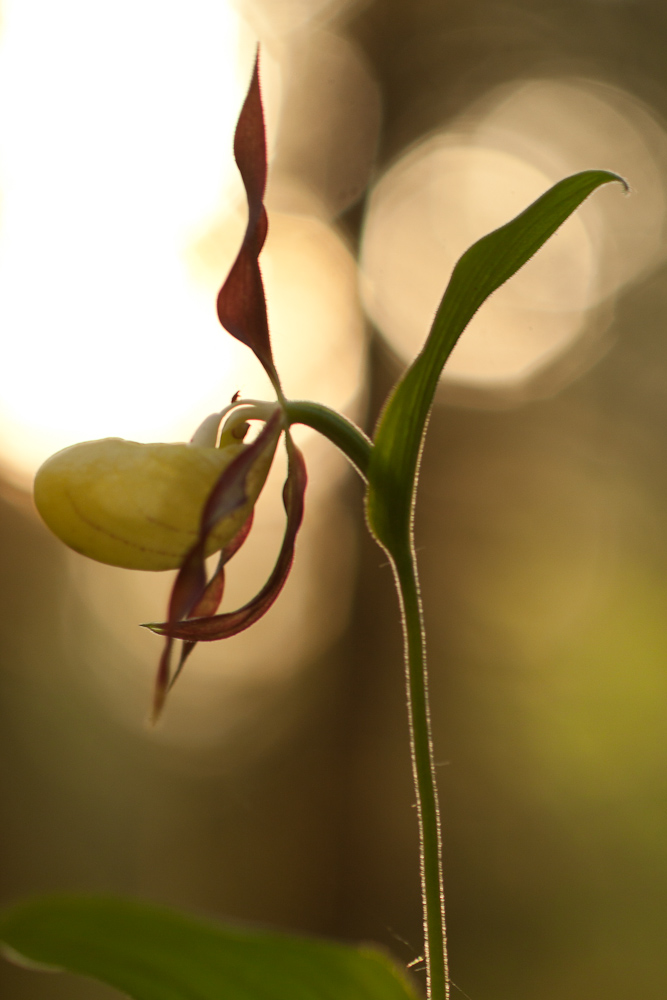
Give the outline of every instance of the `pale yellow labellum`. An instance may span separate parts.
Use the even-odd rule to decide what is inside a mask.
[[[50,529],[71,548],[98,561],[127,568],[150,570],[177,569],[197,539],[202,511],[214,484],[233,459],[248,446],[240,443],[219,448],[189,444],[143,444],[114,438],[76,444],[59,452],[47,460],[37,472],[34,487],[35,502],[42,517]],[[228,544],[246,521],[265,482],[278,437],[258,457],[246,484],[248,497],[243,505],[224,518],[209,537],[206,554],[210,555]]]

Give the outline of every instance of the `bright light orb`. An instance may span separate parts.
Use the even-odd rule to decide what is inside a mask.
[[[373,192],[365,228],[362,262],[362,297],[369,314],[401,358],[412,358],[423,345],[451,271],[461,254],[480,237],[510,220],[551,185],[548,175],[511,154],[489,148],[469,146],[455,137],[436,136],[407,156],[384,176]],[[448,362],[447,376],[473,383],[513,383],[525,377],[576,336],[580,323],[579,311],[585,307],[595,280],[595,266],[587,233],[576,217],[508,284],[495,293],[472,320]]]
[[[667,136],[650,111],[631,95],[594,80],[516,80],[487,94],[446,131],[425,139],[382,176],[372,195],[364,231],[362,293],[366,310],[401,360],[409,361],[423,343],[456,259],[477,239],[511,219],[560,178],[588,168],[610,168],[628,179],[634,196],[630,204],[614,185],[595,194],[511,281],[492,295],[468,326],[446,366],[443,381],[478,392],[469,400],[485,405],[477,390],[490,390],[488,400],[517,399],[549,391],[580,372],[601,354],[601,336],[611,315],[609,304],[620,288],[657,265],[664,257]]]
[[[231,5],[217,0],[201,0],[189,5],[119,2],[111,7],[74,0],[53,5],[44,0],[6,0],[0,42],[0,194],[0,317],[4,349],[0,380],[0,455],[17,476],[27,478],[48,454],[78,440],[117,435],[138,440],[161,440],[168,426],[191,415],[195,399],[212,387],[233,356],[229,340],[213,333],[214,308],[190,282],[185,254],[195,230],[240,192],[231,147],[234,125],[250,72],[255,42]]]

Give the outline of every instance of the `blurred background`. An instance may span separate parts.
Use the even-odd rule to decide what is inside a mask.
[[[665,218],[667,190],[667,11],[659,0],[229,0],[121,0],[110,7],[77,0],[2,0],[0,7],[0,465],[1,900],[57,890],[126,893],[215,916],[384,945],[406,966],[422,953],[416,825],[411,786],[399,627],[389,568],[363,530],[360,485],[328,445],[302,433],[311,474],[306,521],[286,593],[259,626],[229,641],[197,648],[155,731],[145,725],[160,642],[137,626],[162,615],[171,579],[88,564],[51,537],[34,514],[29,493],[33,471],[53,451],[82,439],[184,440],[233,394],[271,396],[254,358],[218,328],[213,303],[246,225],[243,194],[230,153],[234,125],[260,39],[271,165],[268,199],[271,227],[263,263],[276,356],[288,394],[324,400],[371,427],[385,394],[424,338],[453,263],[473,240],[506,221],[563,175],[589,167],[611,168],[628,178],[632,195],[613,185],[598,193],[534,260],[481,310],[452,356],[430,424],[416,517],[429,644],[435,747],[441,786],[453,993],[475,1000],[662,999],[667,985],[667,293]],[[262,499],[250,541],[229,567],[228,608],[255,593],[270,571],[282,532],[280,467]],[[41,976],[3,964],[0,993],[16,1000],[105,1000],[111,991],[63,976]]]

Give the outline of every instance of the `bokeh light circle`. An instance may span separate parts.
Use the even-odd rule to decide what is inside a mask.
[[[512,394],[520,386],[527,395],[553,391],[544,371],[567,354],[571,374],[578,373],[586,363],[573,361],[577,349],[590,360],[600,354],[590,350],[590,331],[600,334],[612,315],[607,305],[619,289],[656,266],[664,256],[667,137],[662,127],[641,103],[619,89],[588,80],[515,81],[488,94],[448,129],[426,137],[383,174],[371,194],[363,235],[361,289],[366,311],[396,354],[408,362],[423,344],[453,266],[464,251],[480,237],[508,221],[563,176],[588,168],[611,169],[628,178],[635,197],[630,204],[617,187],[596,193],[510,282],[497,291],[473,319],[446,365],[444,383]]]
[[[194,236],[221,207],[240,199],[242,193],[231,151],[234,125],[252,67],[256,39],[230,3],[202,0],[190,5],[185,18],[180,6],[135,5],[123,0],[110,9],[71,0],[54,7],[43,0],[7,0],[0,37],[0,323],[4,332],[4,361],[0,374],[0,458],[11,474],[25,482],[49,453],[77,440],[113,435],[143,440],[164,438],[177,424],[191,424],[198,397],[215,386],[218,372],[230,366],[230,350],[214,326],[214,310],[189,279],[186,255]],[[280,85],[269,53],[262,65],[272,127],[275,133]]]

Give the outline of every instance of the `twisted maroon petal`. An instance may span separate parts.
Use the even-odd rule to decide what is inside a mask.
[[[216,569],[208,583],[201,598],[194,607],[188,617],[195,618],[214,615],[222,601],[225,585],[225,574],[224,567],[245,541],[251,529],[254,517],[253,510],[242,528],[231,542],[221,550]],[[197,643],[192,641],[182,643],[180,657],[176,668],[168,683],[168,691],[172,687]],[[170,649],[173,639],[167,636],[165,649]]]
[[[179,620],[195,614],[201,608],[208,612],[207,585],[205,555],[208,537],[222,519],[242,507],[248,499],[247,486],[248,477],[261,453],[266,449],[274,449],[282,429],[282,413],[277,409],[253,443],[245,447],[221,474],[210,493],[202,512],[198,539],[186,556],[174,583],[170,597],[168,612],[168,625],[175,625]],[[158,668],[154,690],[153,721],[158,718],[171,683],[170,672],[172,637],[166,643]],[[218,569],[236,552],[247,536],[250,525],[246,520],[247,530],[241,529],[227,548],[228,554]],[[214,587],[208,596],[211,601],[215,593]],[[177,672],[183,667],[183,658]]]
[[[263,110],[259,82],[259,56],[258,52],[250,85],[237,125],[234,142],[234,155],[245,186],[248,204],[248,222],[243,242],[235,262],[218,295],[217,312],[221,324],[230,334],[250,348],[263,366],[276,389],[280,386],[272,355],[269,333],[265,295],[258,259],[266,238],[268,225],[266,211],[263,203],[267,173],[266,142]]]
[[[146,627],[159,634],[192,642],[201,641],[212,641],[232,636],[246,629],[266,614],[282,590],[290,571],[293,560],[296,537],[303,518],[304,499],[307,477],[303,456],[290,437],[286,436],[288,456],[288,473],[283,492],[283,500],[287,516],[286,530],[279,556],[269,579],[259,593],[243,607],[230,613],[194,618],[178,622],[152,623]]]

